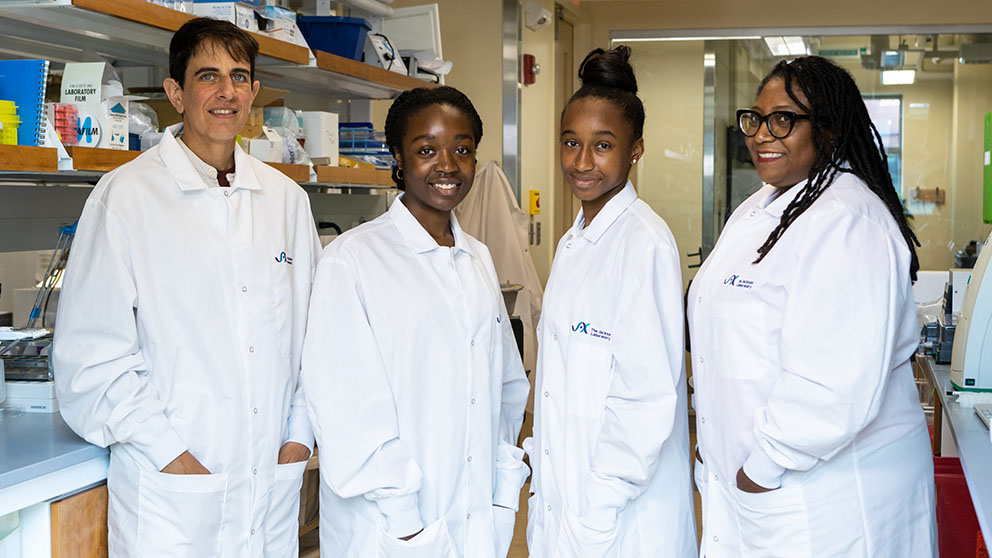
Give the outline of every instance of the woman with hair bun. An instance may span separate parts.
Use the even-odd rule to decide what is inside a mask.
[[[528,545],[533,558],[696,557],[696,547],[685,392],[682,284],[678,250],[668,226],[636,194],[627,176],[644,152],[642,132],[645,117],[627,47],[593,50],[578,69],[583,86],[571,97],[561,116],[560,157],[563,174],[582,206],[573,225],[559,243],[544,298],[539,335],[534,438],[525,442],[533,470],[528,516]]]
[[[404,193],[393,202],[387,213],[340,236],[324,250],[315,274],[303,358],[303,380],[313,427],[320,450],[320,553],[326,558],[505,558],[510,544],[520,491],[529,473],[516,444],[530,387],[515,343],[490,253],[484,244],[462,232],[452,211],[472,187],[483,123],[468,97],[451,87],[417,88],[401,94],[391,105],[385,123],[386,141],[396,160],[393,178]]]

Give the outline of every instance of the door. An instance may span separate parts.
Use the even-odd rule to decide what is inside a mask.
[[[559,118],[565,105],[577,87],[577,74],[579,61],[575,61],[574,48],[574,26],[565,19],[559,9],[556,20],[556,43],[555,54],[556,58],[555,101],[555,113]],[[580,207],[580,202],[575,198],[563,176],[559,165],[555,165],[554,180],[558,187],[554,205],[555,216],[554,247],[571,226]],[[558,131],[557,119],[554,134],[557,139]],[[554,153],[556,160],[558,155],[557,149]]]

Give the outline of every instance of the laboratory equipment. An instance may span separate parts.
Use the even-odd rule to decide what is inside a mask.
[[[992,250],[982,249],[970,278],[964,297],[960,313],[957,317],[954,344],[952,351],[950,379],[955,389],[970,391],[992,391],[992,273],[989,268],[992,264]],[[985,241],[986,247],[992,235]]]

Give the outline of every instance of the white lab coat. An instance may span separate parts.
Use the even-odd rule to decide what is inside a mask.
[[[327,246],[316,271],[303,359],[303,376],[312,422],[321,451],[320,544],[322,556],[330,558],[365,558],[374,557],[483,558],[507,555],[521,487],[529,473],[516,442],[529,389],[488,252],[483,244],[463,233],[452,215],[453,248],[439,246],[397,197],[387,213],[344,234]],[[424,532],[408,542],[398,540],[423,528]]]
[[[319,245],[306,193],[283,175],[235,147],[236,175],[230,188],[208,187],[174,136],[173,126],[156,147],[104,176],[87,199],[72,247],[58,314],[53,362],[62,415],[73,430],[92,443],[111,448],[109,484],[109,545],[111,557],[286,557],[297,550],[299,493],[304,463],[276,465],[280,446],[291,440],[312,448],[312,436],[298,374],[311,280]],[[212,475],[171,475],[158,472],[186,449],[211,471]]]
[[[539,352],[534,439],[527,447],[534,473],[529,504],[528,541],[532,558],[690,557],[696,554],[684,361],[684,326],[681,274],[677,246],[667,225],[639,198],[629,182],[586,227],[583,211],[559,243],[546,291],[539,333]]]
[[[852,174],[840,174],[816,202],[791,225],[762,263],[752,264],[760,247],[804,183],[783,192],[766,184],[735,211],[690,288],[689,309],[698,446],[705,466],[697,464],[696,477],[704,503],[702,553],[709,558],[733,556],[760,557],[912,558],[935,555],[933,472],[927,430],[909,363],[920,339],[909,277],[910,254],[897,225],[880,199]],[[744,493],[736,488],[736,473],[742,466],[752,480],[775,491],[759,494]]]

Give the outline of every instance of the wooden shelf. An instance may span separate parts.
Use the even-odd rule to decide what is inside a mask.
[[[195,16],[193,15],[150,3],[142,0],[72,0],[73,6],[174,32]],[[259,54],[277,59],[300,64],[309,64],[309,52],[307,48],[270,37],[262,34],[252,33],[252,36],[259,42]]]
[[[73,146],[67,146],[66,149],[73,161],[73,168],[82,171],[110,171],[132,160],[140,155],[141,151],[133,151]]]
[[[349,77],[395,89],[401,91],[422,87],[437,87],[437,84],[393,72],[380,67],[317,50],[313,52],[317,63],[317,67],[340,75]]]
[[[395,187],[395,183],[392,181],[390,171],[344,167],[315,166],[317,177],[317,182],[323,184],[351,184],[372,185],[388,187]]]
[[[51,172],[58,172],[58,157],[56,149],[39,147],[11,145],[0,145],[0,168],[4,171]]]
[[[303,165],[279,163],[271,163],[265,163],[278,170],[296,182],[309,182],[310,176],[309,165]]]

